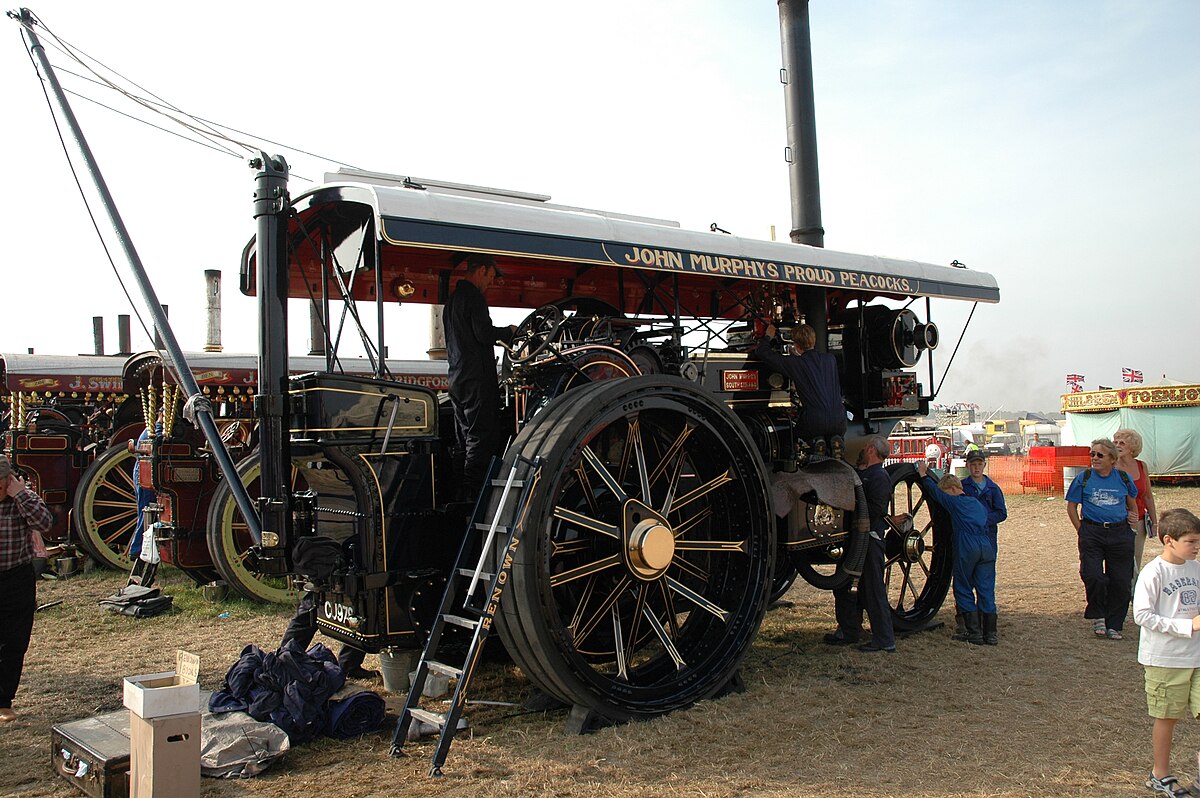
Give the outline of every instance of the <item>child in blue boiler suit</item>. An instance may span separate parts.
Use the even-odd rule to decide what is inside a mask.
[[[960,478],[952,475],[943,476],[937,483],[929,476],[927,466],[922,462],[917,465],[923,484],[934,501],[946,510],[951,517],[954,539],[954,592],[957,612],[963,614],[968,643],[982,644],[986,642],[983,627],[984,618],[990,621],[991,640],[995,640],[995,566],[997,554],[997,542],[988,532],[988,512],[978,498],[965,494]]]

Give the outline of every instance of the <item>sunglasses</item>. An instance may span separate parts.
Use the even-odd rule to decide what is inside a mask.
[[[1107,456],[1107,452],[1090,451],[1090,457],[1095,458],[1100,457],[1098,458],[1103,458]]]

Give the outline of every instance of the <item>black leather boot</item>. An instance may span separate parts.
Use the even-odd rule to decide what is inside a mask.
[[[981,613],[977,612],[966,612],[964,617],[967,633],[967,642],[972,644],[979,645],[984,644],[984,638],[981,623]]]
[[[997,613],[981,613],[982,621],[982,626],[983,642],[988,645],[998,645]]]
[[[955,630],[952,636],[953,640],[965,642],[968,638],[965,616],[965,613],[958,611],[955,617]]]

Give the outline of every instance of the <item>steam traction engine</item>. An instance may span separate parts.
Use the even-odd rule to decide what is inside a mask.
[[[488,293],[492,307],[531,307],[502,366],[503,406],[496,410],[513,435],[497,474],[529,461],[543,464],[522,505],[520,545],[493,544],[492,567],[511,567],[495,623],[508,650],[534,684],[555,698],[613,720],[652,716],[716,694],[728,686],[754,637],[773,590],[796,569],[812,583],[831,589],[853,578],[866,527],[855,523],[854,472],[792,432],[796,402],[785,379],[748,354],[768,320],[785,330],[804,316],[838,357],[851,420],[850,456],[870,433],[886,435],[897,418],[926,411],[928,399],[910,368],[937,343],[936,327],[884,302],[926,296],[997,302],[995,279],[982,273],[683,230],[670,224],[550,205],[541,198],[400,179],[389,185],[333,183],[287,201],[284,164],[276,160],[259,171],[259,248],[244,257],[242,289],[259,295],[263,318],[286,330],[286,295],[322,301],[444,303],[456,280],[450,258],[464,250],[493,254],[504,273]],[[289,509],[263,520],[262,545],[253,548],[256,569],[301,573],[318,593],[322,631],[371,651],[422,645],[459,549],[482,545],[464,536],[473,507],[455,501],[454,430],[448,404],[424,388],[382,380],[313,374],[260,385],[260,417],[279,410],[281,476],[295,468],[307,490],[264,484],[258,506]],[[888,533],[888,586],[900,627],[927,623],[945,598],[951,570],[949,525],[925,503],[910,466],[894,469],[896,512],[911,512],[917,523]],[[476,520],[501,513],[501,481],[492,479],[478,498]],[[793,487],[787,523],[777,522],[772,495],[782,480]]]

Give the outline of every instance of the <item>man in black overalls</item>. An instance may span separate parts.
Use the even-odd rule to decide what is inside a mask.
[[[769,345],[776,332],[774,325],[769,325],[766,330],[766,336],[754,352],[755,356],[786,376],[792,383],[801,405],[799,416],[796,422],[796,434],[803,439],[815,439],[830,436],[844,436],[847,429],[846,413],[839,379],[837,359],[834,355],[816,350],[816,332],[809,324],[800,324],[793,328],[789,354],[776,353]]]
[[[835,610],[838,626],[835,632],[825,635],[824,641],[831,645],[853,645],[858,643],[861,633],[863,611],[865,610],[871,627],[871,641],[857,646],[860,652],[895,652],[895,642],[892,615],[883,574],[886,557],[885,539],[888,528],[888,511],[892,494],[892,482],[882,463],[891,450],[885,438],[873,435],[860,453],[858,463],[870,521],[870,540],[857,592],[852,592],[848,585],[834,590]]]
[[[460,280],[442,312],[447,346],[449,386],[459,440],[465,450],[462,482],[459,487],[459,499],[474,500],[482,487],[490,459],[497,454],[501,444],[501,427],[498,415],[498,387],[494,348],[497,342],[510,343],[516,327],[493,327],[485,294],[494,279],[500,275],[492,256],[484,254],[473,254],[465,258],[467,271],[464,279]]]

